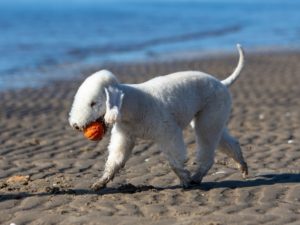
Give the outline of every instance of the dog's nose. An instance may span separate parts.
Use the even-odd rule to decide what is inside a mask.
[[[74,129],[79,130],[80,130],[79,126],[75,123],[72,125]]]

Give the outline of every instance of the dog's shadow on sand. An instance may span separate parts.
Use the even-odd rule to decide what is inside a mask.
[[[92,195],[99,194],[97,195],[120,194],[122,193],[127,194],[132,194],[140,192],[153,191],[173,190],[178,189],[182,189],[180,185],[165,187],[155,187],[150,185],[136,186],[129,184],[125,184],[118,187],[112,187],[104,188],[97,192],[90,189],[61,189],[57,187],[53,188],[50,188],[44,192],[34,193],[21,192],[19,193],[0,193],[0,202],[13,199],[20,199],[28,197],[37,196],[64,195]],[[264,186],[267,186],[277,184],[281,184],[300,183],[300,174],[290,173],[286,173],[282,174],[268,174],[257,176],[251,179],[245,180],[229,180],[210,182],[204,182],[198,185],[194,185],[187,189],[183,189],[183,191],[197,190],[208,191],[212,189],[225,188],[229,188],[231,189]]]

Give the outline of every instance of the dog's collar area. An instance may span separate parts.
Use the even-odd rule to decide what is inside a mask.
[[[73,129],[78,130],[76,131],[81,131],[81,132],[85,130],[90,124],[94,122],[98,122],[102,124],[104,128],[104,132],[106,132],[108,130],[109,126],[105,121],[104,118],[104,116],[102,116],[97,119],[88,123],[87,125],[80,127],[76,124],[76,123],[72,125]]]

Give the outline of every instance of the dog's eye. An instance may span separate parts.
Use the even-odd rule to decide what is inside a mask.
[[[91,102],[90,105],[92,107],[94,107],[96,104],[96,102]]]

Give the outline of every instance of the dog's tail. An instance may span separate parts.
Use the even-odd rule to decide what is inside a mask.
[[[220,82],[223,82],[221,83],[228,87],[232,85],[239,76],[242,69],[243,69],[244,63],[244,52],[240,44],[237,44],[237,48],[239,53],[239,61],[237,66],[233,73],[228,77]]]

